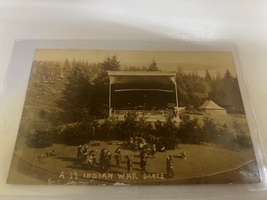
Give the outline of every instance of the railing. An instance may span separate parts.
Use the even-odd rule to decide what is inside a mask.
[[[154,116],[159,116],[166,117],[170,115],[171,111],[167,110],[114,110],[113,113],[114,116],[123,116],[130,112],[132,112],[136,113],[138,117],[145,116],[145,117]]]

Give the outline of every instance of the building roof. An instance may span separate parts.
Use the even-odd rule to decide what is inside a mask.
[[[172,81],[171,81],[170,77],[162,76],[154,77],[156,76],[118,76],[114,77],[113,83],[120,84],[124,84],[141,85],[139,84],[144,85],[142,84],[149,86],[147,87],[154,85],[154,86],[159,85],[165,85],[165,84],[169,85],[173,85]]]
[[[176,75],[176,73],[172,73],[159,71],[108,71],[108,75],[111,76],[163,76],[172,77]]]
[[[215,110],[226,110],[215,103],[211,100],[207,100],[197,109]]]
[[[158,71],[109,71],[108,74],[110,79],[110,83],[114,85],[115,84],[117,85],[115,89],[151,89],[166,90],[173,89],[175,73],[169,73]]]

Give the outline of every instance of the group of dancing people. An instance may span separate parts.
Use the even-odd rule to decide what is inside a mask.
[[[97,150],[89,150],[89,149],[88,145],[79,145],[77,151],[77,160],[78,160],[87,165],[87,170],[94,169],[99,169],[104,172],[106,172],[112,165],[112,155],[110,151],[104,148],[101,150],[98,164],[97,161],[96,156],[98,152]],[[130,154],[124,154],[122,157],[122,151],[120,147],[118,147],[115,151],[114,153],[115,165],[119,169],[123,160],[127,167],[127,171],[129,174],[132,170],[133,164]],[[143,148],[140,152],[140,170],[142,171],[146,171],[148,152],[147,148]],[[171,177],[174,175],[173,171],[172,156],[168,155],[166,159],[166,165],[167,177]],[[156,149],[152,146],[153,150],[152,148],[152,154],[153,158],[155,157],[155,153]]]
[[[137,150],[141,152],[144,149],[146,149],[148,153],[152,154],[154,158],[154,154],[157,152],[155,151],[164,152],[165,152],[166,148],[165,147],[160,139],[153,136],[149,136],[146,140],[144,137],[140,136],[134,136],[129,139],[128,142],[129,149],[134,150],[132,151],[137,151]],[[150,153],[149,151],[150,149]]]
[[[168,155],[166,159],[166,171],[167,177],[173,177],[174,175],[173,169],[172,156],[170,155]],[[143,149],[140,153],[140,167],[142,171],[146,171],[147,159],[147,149]],[[152,154],[152,155],[154,159],[154,154]],[[153,152],[153,149],[152,150]]]
[[[87,169],[95,169],[99,168],[103,171],[107,171],[112,165],[112,155],[110,151],[104,148],[101,150],[99,158],[99,163],[97,163],[96,154],[97,156],[98,151],[96,150],[89,150],[89,146],[87,145],[79,145],[77,149],[77,160],[87,165]],[[122,160],[121,148],[119,147],[115,150],[114,155],[114,156],[116,163],[116,167],[120,167]],[[129,154],[125,154],[124,157],[126,161],[127,165],[128,172],[132,171],[132,162],[131,157]]]
[[[89,150],[89,146],[87,145],[79,145],[77,149],[77,160],[87,164],[87,169],[94,169],[98,167],[104,171],[105,171],[111,167],[111,152],[108,150],[104,148],[101,150],[99,160],[99,164],[97,164],[97,161],[96,156],[98,152],[97,150]]]

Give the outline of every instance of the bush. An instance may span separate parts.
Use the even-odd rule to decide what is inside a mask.
[[[235,120],[233,123],[234,131],[235,129],[234,134],[235,135],[236,135],[235,139],[234,140],[235,143],[239,145],[240,149],[241,148],[247,149],[252,148],[253,144],[252,146],[252,141],[250,136],[246,135],[246,134],[243,130],[240,124],[238,124]]]
[[[253,147],[251,138],[249,136],[245,135],[237,135],[235,139],[235,141],[239,146],[240,148],[249,149]]]
[[[65,144],[72,145],[77,145],[81,144],[88,143],[90,140],[95,139],[96,135],[95,135],[97,124],[92,122],[80,122],[82,123],[70,124],[66,127],[64,129],[61,133],[59,137],[59,141]]]
[[[222,126],[218,124],[216,125],[212,119],[208,117],[206,117],[202,120],[204,121],[204,126],[203,128],[206,140],[206,142],[209,142],[224,146],[225,147],[229,148],[233,148],[234,146],[234,133],[230,132],[226,124],[223,124]]]
[[[36,119],[30,123],[23,122],[20,128],[20,132],[26,135],[25,139],[27,139],[25,141],[28,146],[35,148],[42,148],[50,146],[55,142],[55,134],[57,130],[54,127],[50,121],[43,119],[39,120],[41,119]]]
[[[98,139],[103,140],[118,139],[122,138],[119,131],[117,129],[118,123],[116,119],[117,118],[107,118],[109,119],[104,119],[106,120],[102,123],[96,136]]]
[[[174,122],[172,121],[172,117],[170,116],[168,116],[165,123],[158,121],[155,123],[155,132],[158,136],[171,137],[175,137],[177,133],[178,128],[176,127]]]
[[[118,139],[123,140],[128,139],[134,136],[141,136],[145,137],[151,133],[153,129],[152,124],[148,122],[147,123],[143,117],[139,118],[137,118],[137,114],[134,112],[129,112],[125,115],[124,120],[120,121],[116,120],[116,118],[112,118],[106,119],[102,125],[100,127],[100,138],[103,139]]]
[[[205,137],[205,141],[208,142],[214,142],[216,143],[218,138],[220,134],[218,129],[216,125],[213,121],[214,120],[208,117],[204,117],[203,121],[204,123],[203,129]]]
[[[195,144],[199,144],[205,141],[205,137],[204,136],[203,131],[199,125],[198,120],[196,118],[192,120],[187,116],[185,116],[182,120],[180,124],[180,126],[177,132],[177,138],[183,143]]]
[[[178,140],[176,138],[172,137],[160,137],[160,139],[161,143],[165,146],[166,150],[171,150],[169,149],[174,150],[175,150],[176,145],[178,144]]]
[[[26,138],[26,142],[28,146],[35,148],[42,148],[47,147],[52,145],[54,141],[54,139],[51,133],[45,130],[36,130],[32,133],[29,133]]]

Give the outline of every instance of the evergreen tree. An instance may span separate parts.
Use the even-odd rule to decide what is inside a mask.
[[[94,86],[94,96],[93,101],[94,107],[92,107],[92,110],[95,115],[99,117],[107,117],[108,113],[109,89],[109,83],[108,72],[106,71],[115,71],[120,70],[120,62],[118,61],[116,56],[112,56],[111,58],[109,57],[105,59],[101,64],[100,62],[101,69],[96,77],[93,82]]]
[[[223,76],[219,78],[217,77],[212,83],[211,92],[209,93],[210,99],[214,100],[216,103],[223,107],[227,109],[228,112],[233,113],[237,112],[242,113],[244,113],[244,109],[243,105],[240,91],[237,79],[231,74],[229,70],[226,70],[226,71]]]
[[[73,58],[71,66],[72,65],[74,67],[75,67],[77,63],[75,58]]]
[[[230,83],[233,82],[234,78],[231,74],[229,70],[227,69],[223,77],[222,76],[222,80],[226,83]]]
[[[211,75],[210,74],[208,70],[206,69],[205,79],[206,81],[211,83],[212,81]]]
[[[185,74],[180,67],[177,69],[176,78],[177,89],[179,101],[179,106],[183,106],[196,108],[201,105],[201,104],[208,96],[206,88],[205,79],[201,77],[194,72],[190,74]]]
[[[68,60],[69,59],[66,59],[64,64],[62,68],[61,76],[64,76],[68,74],[71,69],[71,66]]]
[[[160,70],[157,66],[157,64],[155,60],[153,59],[151,64],[149,65],[148,70],[149,71],[160,71]]]
[[[84,110],[86,110],[90,111],[91,101],[93,94],[92,85],[91,85],[89,76],[85,68],[76,65],[76,66],[72,68],[68,77],[67,78],[68,82],[66,83],[65,90],[63,90],[63,96],[59,102],[58,103],[59,107],[62,109],[63,113],[62,112],[63,121],[68,122],[78,122],[83,120],[84,118]]]
[[[116,71],[120,70],[120,62],[118,61],[116,56],[111,56],[113,57],[107,57],[101,64],[103,70],[108,71]]]

